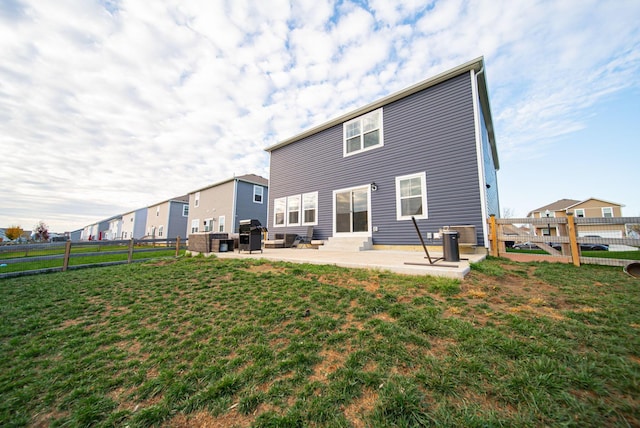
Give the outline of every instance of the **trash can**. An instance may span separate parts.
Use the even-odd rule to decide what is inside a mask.
[[[456,231],[446,230],[442,232],[443,246],[443,257],[445,261],[458,262],[460,261],[458,239],[460,234]]]

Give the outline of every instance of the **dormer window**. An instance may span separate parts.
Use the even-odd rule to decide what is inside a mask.
[[[379,109],[344,123],[343,127],[344,143],[344,156],[347,156],[379,147],[383,146],[382,109]]]

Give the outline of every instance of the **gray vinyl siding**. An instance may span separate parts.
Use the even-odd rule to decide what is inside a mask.
[[[371,225],[379,229],[372,233],[374,244],[391,245],[418,245],[419,241],[411,220],[396,221],[396,204],[395,177],[426,171],[428,219],[419,220],[421,233],[436,232],[444,225],[476,225],[479,242],[482,246],[482,228],[484,220],[479,191],[471,77],[466,73],[391,103],[383,107],[384,146],[343,158],[343,130],[341,124],[272,151],[271,156],[269,211],[269,233],[306,233],[306,226],[273,228],[273,199],[309,192],[318,191],[318,225],[314,227],[314,237],[325,240],[333,234],[333,190],[376,183],[379,189],[371,194]]]
[[[253,202],[253,194],[254,184],[238,180],[237,184],[236,211],[235,220],[233,224],[234,229],[230,232],[237,233],[239,230],[239,221],[245,219],[258,219],[262,225],[267,226],[267,211],[269,196],[268,187],[264,186],[259,186],[263,188],[263,204]]]
[[[187,237],[187,217],[182,215],[184,206],[189,205],[187,203],[171,201],[169,207],[168,224],[164,238],[173,239],[178,236],[184,239]]]
[[[497,172],[496,170],[491,151],[488,134],[483,115],[481,110],[479,109],[483,150],[483,158],[484,166],[487,209],[486,218],[493,214],[497,217],[500,217],[500,210],[498,192]]]
[[[147,215],[147,207],[140,209],[136,211],[134,215],[133,238],[137,239],[141,239],[145,235]]]

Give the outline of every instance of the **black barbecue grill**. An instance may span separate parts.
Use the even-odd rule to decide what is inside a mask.
[[[251,253],[254,250],[260,250],[262,253],[262,246],[261,242],[262,238],[262,233],[266,230],[257,219],[248,219],[239,221],[239,252],[246,250]]]

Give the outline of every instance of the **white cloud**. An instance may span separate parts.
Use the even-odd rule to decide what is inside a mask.
[[[90,220],[132,210],[241,173],[268,173],[268,155],[261,149],[352,109],[484,54],[501,159],[537,156],[561,138],[587,126],[592,107],[610,95],[639,85],[640,37],[635,20],[640,14],[640,4],[633,0],[606,2],[569,0],[561,2],[535,1],[370,1],[368,10],[361,2],[318,0],[264,2],[180,0],[157,2],[130,0],[111,2],[72,0],[51,2],[15,1],[0,4],[0,142],[13,159],[0,168],[0,224],[19,222],[21,218],[50,220],[62,230],[83,226]]]

